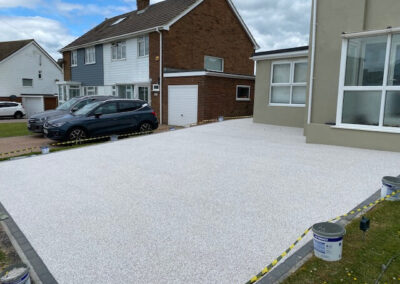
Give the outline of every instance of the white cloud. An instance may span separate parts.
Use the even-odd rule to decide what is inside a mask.
[[[41,0],[0,0],[0,9],[3,8],[13,8],[17,7],[32,8],[36,7],[37,5],[41,3]]]
[[[135,9],[137,5],[127,5],[121,6],[113,5],[101,6],[94,4],[83,4],[71,3],[60,1],[56,1],[53,5],[56,10],[61,14],[68,16],[75,17],[78,15],[100,15],[108,17],[129,12]]]
[[[61,55],[58,50],[71,42],[75,39],[59,22],[51,19],[40,17],[16,17],[0,16],[0,41],[5,41],[25,39],[35,39],[53,58],[57,59],[61,57]]]

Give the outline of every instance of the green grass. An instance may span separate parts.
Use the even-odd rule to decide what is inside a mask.
[[[365,241],[362,240],[362,233],[359,228],[359,223],[360,219],[356,219],[346,227],[347,233],[344,238],[343,251],[343,260],[331,263],[323,261],[314,257],[309,261],[294,274],[287,279],[284,283],[289,284],[300,283],[305,284],[310,283],[375,283],[382,270],[382,264],[386,264],[392,257],[399,255],[399,257],[394,260],[386,271],[380,283],[400,283],[400,206],[400,202],[385,202],[367,213],[366,216],[371,219],[371,228],[368,233]]]
[[[0,123],[0,138],[8,137],[21,136],[30,135],[30,133],[27,129],[27,124],[25,123]]]

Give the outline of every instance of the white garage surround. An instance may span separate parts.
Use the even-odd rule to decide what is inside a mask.
[[[170,125],[183,126],[192,124],[197,123],[198,115],[198,85],[178,85],[174,86],[168,86],[168,124]]]
[[[24,108],[26,112],[26,117],[28,118],[37,113],[45,111],[44,110],[44,98],[41,96],[24,96],[22,99],[22,103]]]
[[[323,221],[346,212],[367,198],[379,188],[382,175],[399,175],[400,153],[385,152],[329,146],[306,144],[302,129],[253,124],[249,119],[211,124],[177,131],[146,136],[21,160],[0,163],[0,194],[2,202],[58,281],[64,283],[244,283],[287,248],[305,229],[316,222]]]

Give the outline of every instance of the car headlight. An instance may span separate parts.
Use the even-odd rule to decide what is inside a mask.
[[[46,119],[46,117],[44,117],[39,120],[42,122],[44,122]]]
[[[59,127],[63,126],[66,122],[59,122],[57,123],[52,123],[51,125],[55,127]]]

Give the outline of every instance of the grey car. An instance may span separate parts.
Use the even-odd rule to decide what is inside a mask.
[[[59,106],[55,109],[42,112],[34,115],[29,118],[27,125],[28,130],[34,133],[43,133],[43,126],[45,122],[51,119],[56,119],[64,116],[67,114],[72,113],[80,109],[86,105],[95,102],[100,101],[104,101],[116,97],[108,96],[87,96],[83,97],[76,97],[71,99],[63,104]]]

